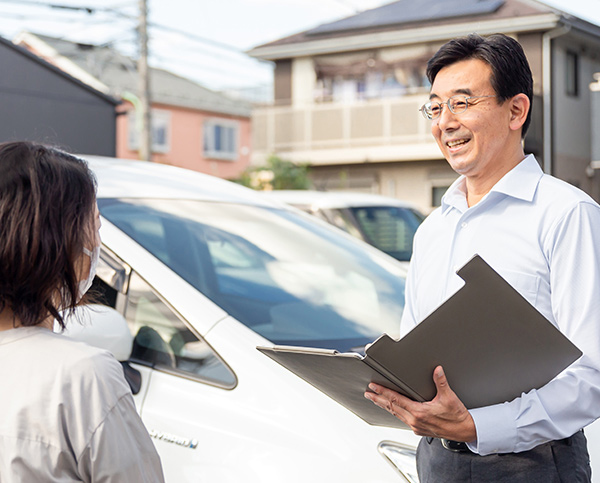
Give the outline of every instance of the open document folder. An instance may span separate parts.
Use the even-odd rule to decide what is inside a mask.
[[[465,281],[465,285],[398,342],[383,334],[368,348],[365,355],[300,347],[258,347],[256,348],[326,394],[370,424],[406,428],[402,422],[364,397],[369,383],[374,382],[387,387],[418,401],[427,401],[435,398],[436,390],[433,381],[433,371],[437,365],[442,365],[451,387],[468,409],[509,401],[530,390],[542,387],[582,355],[581,351],[487,264],[480,256],[476,255],[456,273]]]

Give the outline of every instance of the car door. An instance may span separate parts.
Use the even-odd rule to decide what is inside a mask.
[[[215,351],[139,274],[133,271],[130,276],[125,311],[126,320],[134,338],[130,362],[137,368],[149,371],[149,378],[140,412],[143,420],[159,451],[168,481],[191,481],[189,475],[195,475],[193,479],[207,472],[209,467],[215,463],[207,460],[208,450],[217,441],[212,433],[214,429],[214,418],[221,418],[224,410],[223,402],[237,383],[235,374]]]
[[[102,246],[96,274],[90,293],[95,301],[115,309],[119,314],[124,314],[127,294],[131,272],[131,268],[121,260],[110,250],[106,246]],[[125,377],[130,385],[137,410],[141,411],[151,376],[151,369],[144,366],[131,365],[128,361],[119,361],[123,364]]]

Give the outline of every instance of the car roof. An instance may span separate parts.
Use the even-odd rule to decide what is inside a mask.
[[[261,193],[268,199],[273,199],[296,206],[305,206],[313,209],[322,208],[346,208],[372,206],[392,206],[416,209],[413,204],[394,198],[374,194],[355,192],[328,192],[309,190],[275,190]]]
[[[222,179],[190,170],[151,162],[120,159],[88,155],[81,155],[88,163],[98,180],[98,199],[109,198],[139,198],[184,199],[229,202],[262,206],[279,206],[262,197],[253,190]]]

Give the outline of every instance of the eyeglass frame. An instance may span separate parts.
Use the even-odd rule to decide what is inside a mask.
[[[449,97],[447,101],[441,102],[428,102],[423,105],[419,110],[425,118],[430,121],[437,119],[441,116],[443,110],[443,106],[447,105],[449,110],[454,114],[460,114],[466,112],[469,106],[469,99],[489,98],[498,97],[497,95],[468,96],[459,94]],[[457,112],[450,105],[451,99],[462,98],[465,100],[465,108]],[[426,106],[429,105],[431,106],[435,104],[439,105],[440,109],[439,114],[436,116],[429,117],[426,112]]]

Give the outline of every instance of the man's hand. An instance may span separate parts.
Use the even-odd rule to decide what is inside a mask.
[[[470,442],[475,440],[477,436],[474,421],[464,405],[450,387],[441,366],[434,369],[433,378],[437,389],[437,393],[434,399],[428,402],[416,402],[393,391],[377,384],[371,383],[368,388],[374,392],[365,392],[365,397],[392,414],[410,426],[414,433],[421,436],[428,436],[464,442]]]

